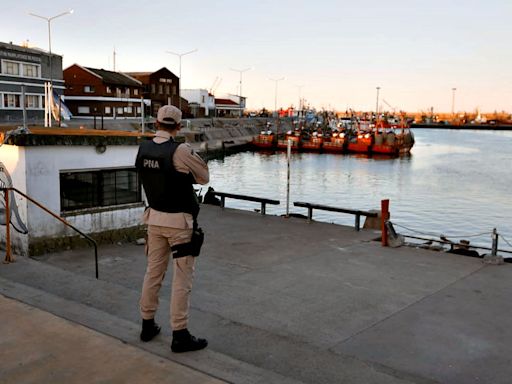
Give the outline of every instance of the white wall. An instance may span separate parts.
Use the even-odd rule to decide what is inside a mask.
[[[5,168],[0,170],[0,173],[7,172],[12,180],[12,186],[16,188],[22,192],[26,191],[25,155],[26,154],[25,147],[21,147],[3,144],[0,148],[0,167]],[[10,229],[11,239],[11,247],[15,253],[23,253],[23,250],[28,248],[28,237],[15,231],[11,225]],[[22,222],[27,225],[27,200],[16,193],[11,193],[10,204],[13,204],[12,197],[14,195],[14,202],[16,205]],[[5,226],[0,226],[0,241],[5,244]],[[4,208],[4,197],[2,193],[0,197],[2,202],[0,207]],[[0,180],[5,183],[6,181],[2,174]],[[16,218],[11,218],[11,220],[16,220]]]
[[[63,171],[71,171],[130,167],[134,165],[138,145],[122,145],[108,146],[104,153],[99,154],[94,146],[70,146],[46,146],[26,147],[27,194],[44,205],[52,211],[60,215],[60,186],[59,174]],[[86,233],[100,232],[115,229],[132,227],[140,224],[140,217],[143,211],[143,207],[116,209],[106,212],[96,212],[70,216],[65,217],[67,221]],[[73,231],[65,228],[63,224],[39,208],[31,204],[28,208],[29,233],[31,238],[65,235],[73,235]]]

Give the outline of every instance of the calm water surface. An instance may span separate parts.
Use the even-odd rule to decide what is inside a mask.
[[[453,236],[455,241],[465,237],[474,244],[491,247],[490,233],[494,227],[505,239],[499,238],[499,248],[512,249],[505,241],[512,243],[512,205],[510,199],[510,191],[512,187],[512,132],[497,132],[424,129],[415,129],[416,143],[410,156],[401,158],[369,157],[354,155],[345,155],[304,153],[292,154],[291,167],[290,201],[302,201],[339,207],[365,210],[380,209],[380,199],[390,199],[391,218],[398,232],[421,236],[436,237],[440,235]],[[277,199],[281,201],[281,206],[267,206],[267,212],[271,214],[285,214],[287,163],[285,153],[272,153],[244,152],[209,162],[211,174],[210,185],[219,191]],[[353,225],[354,217],[349,215],[314,210],[314,220]],[[259,208],[260,204],[227,199],[226,207],[252,210]],[[294,207],[290,202],[290,212],[307,214],[307,209]]]

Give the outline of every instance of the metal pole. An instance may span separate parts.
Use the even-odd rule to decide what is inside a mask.
[[[179,85],[178,90],[179,104],[179,108],[181,111],[181,89],[182,83],[181,64],[181,58],[186,55],[193,53],[197,51],[197,49],[196,49],[183,53],[177,53],[169,51],[165,51],[168,53],[175,55],[179,57]]]
[[[376,120],[378,120],[379,108],[379,95],[380,87],[376,87],[377,92],[376,101]]]
[[[9,194],[10,190],[6,189],[4,190],[5,206],[6,234],[6,254],[5,258],[4,263],[9,263],[13,261],[14,261],[11,254],[10,228],[10,213]]]
[[[498,244],[498,235],[496,229],[497,228],[494,228],[492,234],[492,256],[497,256]]]
[[[277,98],[278,82],[285,79],[283,76],[283,78],[275,79],[269,79],[275,82],[275,99],[274,108],[274,112],[276,115],[276,117],[278,117],[277,108]]]
[[[453,117],[454,113],[454,108],[455,98],[455,94],[456,88],[452,88],[452,110],[451,112]]]
[[[145,129],[144,112],[144,104],[143,97],[141,97],[141,131],[143,135],[145,133]]]
[[[23,84],[21,85],[22,95],[22,101],[23,115],[23,128],[26,129],[27,129],[27,118],[26,101],[25,88],[25,84]]]
[[[381,238],[381,242],[382,246],[386,246],[388,245],[387,234],[388,236],[387,231],[386,222],[389,218],[389,199],[383,199],[385,200],[381,200],[381,234],[382,234]]]
[[[290,170],[291,150],[291,146],[292,140],[288,138],[287,147],[287,184],[286,205],[286,217],[289,217],[289,204],[290,198],[289,200],[290,190]]]

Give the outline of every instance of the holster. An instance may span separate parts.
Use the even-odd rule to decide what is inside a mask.
[[[200,253],[201,248],[204,241],[204,233],[202,229],[198,227],[196,221],[194,221],[194,225],[191,240],[189,243],[185,243],[173,246],[171,249],[173,259],[188,256],[192,256],[197,257]]]

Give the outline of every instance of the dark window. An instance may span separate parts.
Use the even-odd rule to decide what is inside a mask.
[[[74,172],[64,172],[60,174],[60,185],[61,211],[70,211],[80,209],[111,206],[141,202],[141,189],[136,170],[132,168],[127,169],[105,170]]]

